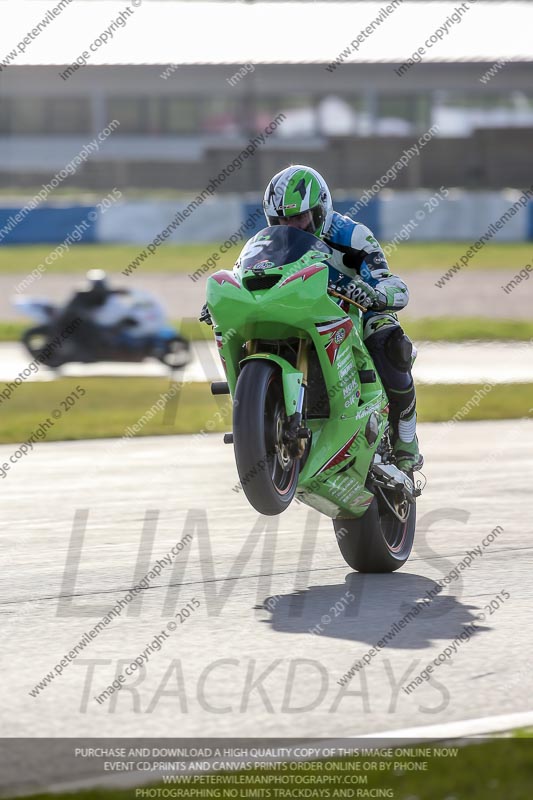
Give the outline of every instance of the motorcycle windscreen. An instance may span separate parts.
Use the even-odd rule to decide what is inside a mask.
[[[244,247],[237,263],[242,270],[266,270],[294,263],[311,250],[318,251],[327,256],[332,252],[329,246],[312,234],[289,226],[273,226],[265,228],[248,241]]]

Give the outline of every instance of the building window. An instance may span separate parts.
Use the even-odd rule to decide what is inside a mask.
[[[0,101],[0,133],[6,135],[19,135],[23,136],[42,135],[62,135],[85,134],[90,132],[90,103],[88,99],[80,98],[23,97],[17,98],[5,98]]]
[[[168,135],[175,134],[193,134],[198,133],[200,126],[200,101],[192,98],[171,98],[165,97],[159,99],[162,105],[164,133]]]
[[[91,122],[90,103],[88,99],[82,98],[52,98],[46,101],[46,133],[63,135],[86,134],[90,133],[91,129]]]
[[[117,119],[120,123],[120,135],[133,134],[145,134],[149,132],[150,126],[148,118],[148,107],[147,102],[148,98],[136,97],[110,97],[107,102],[108,107],[106,116],[110,119]]]

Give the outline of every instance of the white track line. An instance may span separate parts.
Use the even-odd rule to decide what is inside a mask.
[[[533,726],[533,711],[524,712],[445,723],[441,724],[365,734],[349,737],[312,740],[313,744],[333,747],[341,745],[345,746],[348,738],[358,741],[379,738],[381,747],[396,743],[400,740],[406,743],[443,740],[450,741],[505,732],[518,728]],[[119,789],[138,787],[157,782],[157,775],[130,773],[110,774],[69,781],[63,781],[46,787],[46,792],[59,793],[76,791],[102,786]],[[12,796],[23,796],[27,794],[45,791],[44,787],[32,787],[31,791],[24,789],[18,792],[15,786]],[[310,739],[295,737],[304,744],[310,743]],[[305,761],[309,759],[301,757],[294,761]]]
[[[477,718],[427,726],[364,734],[357,738],[402,739],[416,740],[427,739],[449,739],[485,735],[502,732],[525,727],[533,726],[533,711],[528,711],[489,717]]]

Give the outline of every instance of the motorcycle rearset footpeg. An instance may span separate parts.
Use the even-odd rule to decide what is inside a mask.
[[[416,487],[410,477],[393,464],[374,463],[372,467],[371,473],[377,485],[390,489],[402,489],[411,503],[421,494],[421,489]]]

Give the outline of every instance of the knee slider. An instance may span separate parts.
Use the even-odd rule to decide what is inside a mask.
[[[397,369],[403,372],[407,372],[410,370],[412,361],[413,345],[408,336],[403,331],[398,325],[390,334],[385,344],[385,353],[390,363]]]

